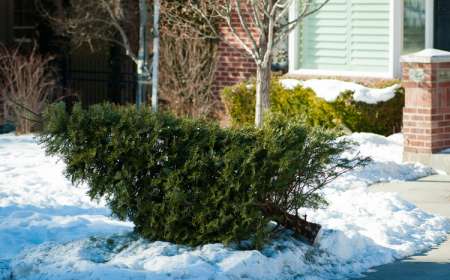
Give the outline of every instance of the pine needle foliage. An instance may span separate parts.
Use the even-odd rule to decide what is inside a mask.
[[[86,110],[77,104],[69,114],[63,104],[57,104],[47,110],[45,127],[40,139],[49,154],[60,156],[66,165],[66,176],[75,183],[88,183],[91,199],[106,198],[114,215],[123,220],[129,220],[134,223],[136,232],[147,239],[168,241],[180,244],[197,245],[218,242],[226,244],[248,241],[255,247],[260,248],[274,236],[274,228],[268,227],[269,221],[276,221],[280,226],[294,230],[285,217],[300,217],[299,209],[303,207],[319,208],[327,204],[319,192],[329,182],[341,174],[366,162],[363,158],[344,159],[340,155],[350,147],[351,143],[344,141],[335,141],[338,135],[335,131],[307,128],[300,122],[288,122],[280,116],[273,116],[262,129],[249,128],[224,129],[215,124],[197,120],[176,118],[167,114],[155,114],[146,109],[137,111],[132,107],[117,107],[109,104],[95,105]]]

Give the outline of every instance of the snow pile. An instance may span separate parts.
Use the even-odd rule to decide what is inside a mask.
[[[331,184],[325,193],[330,204],[327,209],[315,211],[304,209],[310,218],[324,226],[316,245],[312,247],[296,240],[287,234],[261,251],[241,251],[218,244],[212,244],[196,248],[191,248],[163,242],[150,242],[139,239],[132,234],[130,224],[118,222],[108,217],[109,212],[102,204],[91,203],[84,194],[86,187],[75,188],[62,177],[63,166],[46,157],[30,137],[0,136],[0,167],[2,178],[0,182],[0,280],[9,279],[10,274],[16,279],[112,279],[295,279],[340,279],[356,276],[372,267],[425,250],[443,240],[450,229],[450,224],[444,219],[424,212],[393,194],[369,192],[369,185],[379,181],[407,180],[433,174],[431,169],[415,164],[402,164],[402,136],[396,135],[388,138],[371,134],[353,134],[350,139],[361,145],[356,151],[349,152],[348,156],[358,153],[372,156],[374,160],[370,165],[347,174]]]
[[[414,205],[402,199],[396,193],[376,193],[370,192],[368,186],[378,182],[406,180],[412,180],[432,174],[433,170],[422,165],[414,163],[402,164],[403,142],[403,136],[398,134],[387,137],[365,133],[356,133],[346,138],[358,143],[359,148],[346,156],[350,156],[358,153],[363,156],[369,156],[374,160],[369,166],[356,170],[337,179],[325,192],[327,199],[330,203],[329,208],[316,211],[307,211],[310,217],[335,233],[321,240],[319,245],[323,250],[332,252],[342,261],[359,261],[360,266],[354,267],[354,271],[363,271],[367,261],[372,261],[377,265],[408,256],[429,249],[435,242],[444,240],[446,232],[450,231],[450,223],[446,219],[429,214],[419,209]]]
[[[333,80],[322,79],[324,80],[315,79],[303,81],[292,79],[284,79],[280,81],[286,89],[292,89],[298,86],[302,86],[306,88],[310,88],[315,92],[317,96],[322,98],[329,102],[335,101],[343,91],[353,91],[355,101],[363,102],[369,104],[375,104],[387,101],[395,97],[395,91],[401,86],[395,85],[382,89],[369,88],[355,83]]]
[[[56,162],[55,158],[47,157],[42,149],[37,145],[35,140],[29,136],[0,135],[0,280],[4,273],[9,259],[15,256],[24,249],[49,241],[64,242],[99,234],[107,235],[120,232],[127,232],[132,228],[132,224],[119,222],[113,219],[109,218],[110,212],[102,203],[91,202],[86,193],[86,186],[75,187],[63,177],[64,164]]]

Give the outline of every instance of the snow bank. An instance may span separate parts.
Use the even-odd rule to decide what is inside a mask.
[[[346,156],[351,156],[357,153],[373,157],[374,161],[370,165],[347,174],[331,184],[325,193],[330,204],[328,208],[316,211],[304,210],[309,218],[324,225],[316,246],[312,247],[294,239],[287,234],[261,251],[241,251],[215,244],[192,248],[161,242],[150,242],[139,239],[131,234],[131,225],[116,221],[108,217],[109,212],[102,202],[98,204],[89,201],[85,194],[86,187],[75,188],[62,177],[63,166],[46,157],[30,137],[0,136],[0,167],[2,178],[0,182],[0,280],[7,279],[11,274],[17,279],[39,280],[50,279],[218,279],[341,279],[356,276],[374,266],[383,264],[427,249],[444,239],[450,228],[448,221],[420,210],[413,205],[401,199],[395,194],[369,192],[369,185],[379,181],[408,180],[432,174],[433,170],[420,165],[401,163],[402,151],[402,136],[396,135],[388,138],[371,134],[354,134],[349,138],[361,145]]]
[[[86,193],[86,186],[75,187],[63,177],[64,164],[56,162],[55,158],[48,157],[31,136],[0,135],[0,279],[3,279],[9,259],[14,257],[23,250],[48,241],[66,242],[95,235],[106,235],[130,231],[132,224],[119,222],[109,217],[110,211],[104,206],[104,202],[91,202]]]
[[[347,90],[354,91],[354,100],[370,104],[375,104],[387,101],[395,97],[395,91],[401,86],[395,85],[382,89],[369,88],[355,83],[333,80],[322,79],[324,80],[315,79],[303,81],[292,79],[284,79],[280,81],[285,88],[292,89],[298,86],[302,86],[306,88],[310,88],[315,92],[317,96],[322,98],[329,102],[335,101],[341,93]]]

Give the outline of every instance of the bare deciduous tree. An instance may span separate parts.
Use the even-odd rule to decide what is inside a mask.
[[[232,35],[233,39],[228,39],[218,32],[215,28],[210,16],[206,16],[203,9],[196,0],[190,0],[189,5],[197,12],[198,16],[204,19],[211,27],[206,36],[211,36],[211,32],[218,38],[233,46],[232,40],[237,41],[239,45],[245,52],[249,56],[254,60],[257,69],[256,80],[256,105],[255,124],[258,128],[262,125],[264,113],[269,109],[269,93],[271,73],[271,67],[273,56],[274,46],[280,41],[286,39],[289,33],[295,29],[304,18],[320,10],[330,0],[219,0],[208,0],[208,3],[203,3],[214,10],[215,16],[225,23]],[[299,5],[300,9],[297,16],[286,21],[289,11],[294,4]]]
[[[7,109],[12,112],[13,121],[17,124],[17,133],[29,133],[40,128],[43,111],[55,92],[56,80],[56,76],[50,65],[53,57],[45,57],[36,53],[35,49],[22,55],[19,49],[9,50],[4,47],[0,47],[0,94],[5,100]]]

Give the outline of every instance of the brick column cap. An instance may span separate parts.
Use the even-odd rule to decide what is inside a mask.
[[[401,62],[406,63],[446,63],[450,62],[450,52],[444,51],[445,50],[431,49],[425,49],[416,53],[409,54],[401,57]]]

